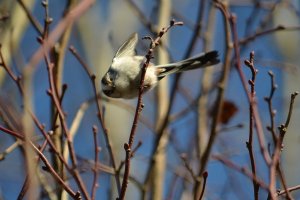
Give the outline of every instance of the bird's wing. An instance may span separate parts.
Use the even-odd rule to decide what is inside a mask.
[[[133,33],[128,40],[126,40],[118,50],[116,53],[115,58],[119,57],[128,56],[132,56],[136,55],[135,48],[137,44],[138,40],[138,35],[137,33]]]

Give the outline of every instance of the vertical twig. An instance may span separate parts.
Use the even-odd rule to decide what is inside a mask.
[[[247,142],[246,143],[247,148],[249,153],[251,165],[251,169],[254,177],[255,176],[256,178],[256,164],[253,151],[253,134],[254,122],[253,109],[253,105],[255,102],[256,101],[255,96],[255,85],[256,75],[258,71],[254,66],[254,53],[253,50],[250,54],[250,58],[249,60],[245,60],[245,64],[250,68],[252,74],[252,78],[248,81],[251,88],[250,94],[251,100],[250,98],[249,111],[249,137]],[[253,187],[254,199],[257,200],[258,200],[259,184],[255,182],[254,178],[252,181],[253,183]]]
[[[221,116],[223,100],[224,98],[225,89],[227,85],[228,76],[230,71],[230,61],[232,49],[232,44],[230,27],[229,22],[229,14],[226,6],[220,2],[216,2],[217,9],[218,8],[221,12],[223,17],[223,21],[225,33],[225,45],[226,43],[225,52],[224,65],[222,74],[219,81],[217,95],[216,100],[214,104],[216,109],[215,110],[212,121],[211,127],[210,134],[207,146],[205,150],[201,159],[201,164],[199,172],[201,176],[205,170],[206,166],[208,162],[210,153],[214,142],[217,135],[217,128],[220,117]],[[194,190],[194,199],[199,199],[200,192],[201,190],[199,181],[198,184],[195,185]]]
[[[87,200],[91,199],[90,198],[86,189],[86,187],[82,180],[77,168],[77,160],[73,144],[72,138],[70,137],[70,133],[67,124],[64,113],[61,106],[59,99],[55,90],[55,84],[53,74],[53,68],[54,66],[52,62],[51,64],[47,58],[46,60],[50,89],[48,90],[48,94],[49,94],[53,102],[53,103],[57,109],[64,134],[66,138],[68,144],[68,148],[70,152],[70,159],[72,163],[72,174],[75,180],[83,194],[83,195]]]
[[[202,73],[200,91],[199,96],[197,102],[198,111],[197,112],[197,132],[196,136],[197,140],[196,141],[197,157],[200,161],[207,146],[209,137],[208,133],[209,133],[208,129],[209,124],[208,123],[208,115],[209,93],[213,84],[212,83],[212,76],[215,69],[213,68],[205,68]],[[212,35],[215,23],[215,19],[216,9],[212,2],[210,5],[209,12],[207,20],[207,29],[204,34],[204,51],[208,51],[212,44]],[[199,193],[201,184],[205,187],[203,184],[207,180],[201,179],[196,180],[195,189],[199,190],[194,193]],[[206,2],[205,0],[201,0],[201,11],[203,14]],[[198,177],[201,177],[201,171],[200,173],[202,163],[200,163],[199,168]],[[200,25],[201,23],[200,29],[203,24],[204,16],[202,13]],[[205,194],[203,192],[200,196]]]
[[[208,177],[208,173],[206,170],[205,173],[204,171],[202,175],[203,181],[203,185],[199,200],[203,200],[202,199],[204,195],[206,184],[206,182]]]
[[[273,140],[274,145],[276,145],[277,137],[275,131],[275,124],[274,120],[276,112],[277,111],[273,109],[272,103],[272,99],[276,89],[277,89],[277,85],[275,84],[274,75],[272,71],[269,71],[268,73],[270,77],[271,83],[271,88],[269,96],[264,98],[264,99],[268,104],[269,113],[270,117],[270,126],[267,126],[267,130],[269,130],[271,132]]]
[[[69,49],[70,51],[75,57],[82,66],[86,72],[90,79],[92,83],[94,93],[94,97],[96,102],[97,108],[97,116],[100,124],[103,131],[104,136],[106,144],[108,149],[109,155],[111,162],[113,168],[115,173],[115,178],[118,191],[119,194],[120,192],[121,185],[120,181],[119,174],[120,173],[117,169],[117,167],[115,157],[109,135],[108,129],[107,129],[105,124],[103,115],[102,110],[102,105],[101,98],[98,98],[97,89],[96,76],[90,72],[90,70],[86,63],[83,60],[79,55],[76,50],[73,46],[70,46]]]
[[[240,50],[238,37],[236,21],[231,17],[230,19],[231,27],[233,35],[233,41],[235,57],[235,66],[237,70],[242,83],[242,85],[247,96],[248,102],[251,103],[251,97],[249,91],[248,93],[248,88],[246,78],[242,70],[242,68],[240,56]],[[252,104],[253,112],[253,117],[254,119],[256,132],[257,134],[260,147],[260,150],[267,165],[269,165],[271,161],[271,158],[265,146],[265,140],[264,133],[259,113],[258,114],[258,109],[256,104]]]
[[[116,199],[121,200],[125,199],[125,195],[127,188],[129,175],[130,167],[131,150],[136,132],[138,121],[139,116],[144,106],[142,102],[142,97],[144,89],[144,80],[147,68],[152,58],[153,51],[158,44],[161,39],[162,36],[172,27],[177,25],[181,25],[184,23],[180,22],[175,22],[175,20],[172,20],[169,26],[165,28],[162,29],[159,33],[156,39],[154,40],[150,37],[144,37],[144,39],[150,39],[151,41],[150,47],[145,57],[147,59],[146,60],[143,65],[142,70],[140,81],[139,93],[137,103],[136,109],[129,138],[127,143],[124,144],[124,148],[126,153],[125,166],[125,170],[122,183],[121,192],[118,198]]]
[[[181,73],[179,73],[175,75],[175,79],[171,90],[169,103],[164,119],[160,120],[163,122],[159,123],[162,125],[157,129],[157,136],[156,136],[154,144],[152,148],[151,157],[155,157],[156,153],[157,155],[158,146],[160,143],[161,138],[162,140],[163,133],[167,126],[169,121],[171,110],[175,101],[176,92],[181,78]],[[197,39],[202,30],[202,26],[203,24],[202,20],[204,15],[204,5],[203,7],[204,2],[199,2],[199,8],[197,13],[196,26],[190,41],[187,52],[185,53],[184,58],[187,58],[191,56],[192,52],[195,48]],[[151,174],[153,170],[153,165],[150,165],[148,169],[147,170],[146,179],[145,177],[144,185],[147,185],[150,180]]]
[[[48,171],[58,183],[62,185],[65,190],[75,199],[81,199],[80,191],[75,193],[68,185],[67,186],[61,178],[56,172],[53,168],[48,160],[40,150],[39,148],[35,146],[35,145],[32,141],[28,141],[30,146],[38,155],[45,165],[44,169]],[[25,141],[25,138],[23,133],[19,133],[14,131],[12,131],[1,126],[0,127],[0,131],[2,131],[19,139],[23,141]],[[29,178],[30,180],[30,175]]]
[[[209,113],[208,109],[209,97],[209,93],[211,89],[213,84],[212,82],[213,78],[212,78],[215,68],[209,68],[211,67],[207,68],[204,68],[201,77],[200,93],[198,98],[197,99],[197,104],[198,108],[197,115],[198,119],[197,120],[197,132],[196,136],[197,140],[196,141],[197,155],[198,159],[201,159],[201,157],[206,146],[208,139],[208,113]],[[207,22],[207,29],[205,30],[204,37],[204,52],[208,51],[212,45],[212,39],[213,37],[211,33],[215,32],[214,31],[215,23],[215,17],[216,9],[211,3],[210,5],[208,17]],[[202,1],[201,2],[206,2],[204,1],[206,0]],[[204,3],[202,3],[203,5],[204,7]]]
[[[295,92],[291,94],[291,98],[289,108],[288,115],[285,123],[280,126],[279,127],[279,136],[276,142],[275,150],[274,153],[271,164],[270,165],[270,183],[269,185],[270,195],[272,199],[276,199],[276,170],[280,159],[280,155],[283,147],[282,146],[284,137],[286,133],[287,129],[289,125],[292,114],[294,102],[295,99],[298,94],[298,92]],[[292,199],[291,195],[289,194],[288,190],[286,190],[287,194],[287,199]]]
[[[277,88],[278,87],[276,83],[275,84],[275,79],[274,75],[272,71],[269,71],[268,73],[270,77],[271,84],[271,88],[269,96],[264,98],[265,101],[267,102],[269,111],[270,119],[270,126],[267,126],[267,130],[268,130],[271,132],[273,140],[274,148],[274,149],[277,148],[277,142],[279,138],[278,137],[276,134],[275,129],[275,118],[276,110],[273,109],[272,101],[275,91]],[[280,166],[280,160],[279,160],[276,168],[281,181],[283,187],[286,192],[287,198],[289,199],[293,199],[287,187],[286,181],[282,170]]]
[[[53,130],[53,134],[51,136],[51,140],[52,140],[55,147],[58,151],[59,154],[62,154],[63,150],[62,149],[62,137],[61,127],[60,127],[55,123],[59,123],[59,118],[56,109],[55,105],[51,102],[50,106],[52,113],[51,119],[52,121],[53,126],[50,128]],[[44,0],[42,1],[42,5],[44,8],[44,16],[45,14],[44,20],[44,24],[42,32],[40,37],[38,37],[40,43],[41,43],[42,46],[44,44],[42,43],[48,39],[49,31],[50,26],[53,20],[54,19],[50,18],[49,11],[49,4],[48,0]],[[51,153],[53,164],[53,165],[55,169],[62,179],[65,179],[64,175],[63,164],[55,153],[53,153],[52,155]],[[57,198],[61,198],[62,197],[62,193],[63,191],[60,185],[56,185],[55,187]],[[47,53],[45,50],[44,54],[44,58],[46,65],[47,63],[49,58],[47,57]],[[55,91],[57,96],[59,96],[58,91],[59,90],[57,90],[60,85],[55,84]]]
[[[150,197],[155,200],[163,199],[163,197],[165,186],[165,180],[167,160],[167,155],[166,151],[168,143],[169,131],[165,130],[163,133],[162,139],[158,145],[159,151],[152,159],[151,165],[153,165],[153,170],[151,176],[150,187],[146,187],[143,191],[143,195],[148,191],[152,191]],[[155,127],[156,132],[161,126],[161,123],[165,117],[169,102],[165,100],[170,98],[169,97],[168,89],[169,85],[169,79],[170,78],[166,77],[159,82],[156,88],[155,95],[156,100]],[[171,13],[172,5],[171,0],[158,0],[157,3],[157,19],[158,17],[157,27],[162,27],[168,23],[171,17]],[[157,64],[169,63],[169,58],[168,53],[165,48],[158,48],[155,55],[157,59]],[[161,45],[168,46],[169,42],[169,34],[166,34],[163,41],[161,41]],[[142,196],[145,200],[146,197]]]
[[[62,163],[64,163],[64,164],[68,171],[72,173],[72,169],[68,166],[68,164],[64,159],[60,153],[56,148],[49,135],[45,130],[45,129],[44,125],[42,125],[32,111],[30,109],[25,112],[28,112],[30,114],[31,118],[35,124],[37,128],[38,128],[45,138],[50,146],[53,152],[54,153],[58,156]],[[24,97],[24,87],[21,81],[21,77],[16,76],[12,71],[10,67],[8,67],[2,55],[1,46],[0,44],[0,56],[1,62],[0,64],[5,70],[13,81],[15,82],[22,97],[23,99]],[[22,187],[22,189],[20,193],[20,198],[26,194],[28,188],[28,184],[30,184],[29,180],[29,176],[28,178],[26,178]],[[25,139],[23,137],[23,135],[21,139]]]
[[[99,186],[98,183],[98,169],[97,171],[98,167],[97,167],[98,165],[99,155],[98,156],[100,149],[98,145],[97,135],[98,129],[96,126],[95,126],[93,126],[93,130],[94,146],[95,150],[94,167],[93,171],[94,173],[93,182],[91,195],[91,199],[94,200],[95,200],[96,195],[96,191]]]

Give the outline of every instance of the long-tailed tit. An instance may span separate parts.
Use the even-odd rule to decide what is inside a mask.
[[[102,84],[102,90],[104,94],[110,97],[115,98],[123,98],[128,99],[133,98],[138,96],[139,91],[140,81],[143,64],[145,61],[145,57],[136,55],[135,48],[137,44],[138,40],[138,34],[134,33],[118,50],[114,58],[113,57],[112,63],[106,74],[103,77],[101,82]],[[201,54],[191,58],[174,63],[169,64],[157,65],[150,63],[147,69],[144,81],[144,92],[149,90],[155,86],[159,81],[167,75],[171,74],[208,66],[214,65],[219,63],[218,55],[218,51],[213,51]]]

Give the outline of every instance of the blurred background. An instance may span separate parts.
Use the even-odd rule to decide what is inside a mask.
[[[57,84],[61,95],[63,83],[67,85],[62,102],[68,126],[77,125],[74,132],[74,146],[79,163],[78,167],[88,190],[92,187],[93,165],[95,152],[92,130],[93,124],[99,128],[98,140],[101,150],[99,154],[99,162],[111,170],[111,159],[103,131],[98,121],[96,104],[90,100],[94,96],[92,84],[83,68],[68,48],[72,44],[94,74],[100,91],[100,80],[109,67],[116,51],[125,40],[134,32],[139,32],[138,55],[145,55],[149,47],[149,41],[140,39],[145,36],[155,37],[161,28],[169,25],[171,19],[182,21],[185,25],[174,27],[164,35],[160,46],[155,49],[153,62],[159,64],[177,61],[200,53],[204,51],[215,50],[219,52],[221,63],[213,67],[191,71],[164,79],[157,87],[143,96],[144,107],[139,122],[134,142],[134,147],[141,142],[131,161],[130,178],[125,199],[194,199],[196,180],[202,164],[208,173],[207,182],[203,199],[253,199],[253,186],[250,178],[212,158],[206,163],[201,162],[210,137],[218,93],[217,85],[224,72],[226,52],[226,40],[223,16],[212,0],[159,0],[155,1],[137,0],[98,0],[73,23],[69,23],[56,39],[49,53],[61,70]],[[271,133],[265,128],[271,124],[268,105],[263,98],[270,95],[271,87],[270,70],[274,73],[275,81],[278,86],[272,99],[273,107],[277,111],[274,120],[276,127],[285,122],[288,111],[291,93],[300,90],[300,3],[296,0],[268,0],[262,1],[250,0],[234,1],[220,1],[227,6],[228,12],[236,15],[236,24],[242,68],[247,80],[251,78],[251,71],[243,64],[252,50],[256,53],[254,63],[258,71],[255,84],[257,103],[266,142],[265,146],[272,155],[274,146]],[[0,0],[0,40],[3,59],[16,76],[23,75],[24,70],[41,45],[36,38],[41,35],[36,26],[44,30],[45,10],[40,0]],[[230,70],[225,85],[221,119],[217,125],[217,134],[209,155],[217,155],[251,171],[249,154],[246,144],[249,136],[249,103],[238,72],[235,67],[236,59],[233,51],[230,56]],[[0,199],[16,199],[20,192],[26,176],[26,164],[20,143],[14,138],[1,132],[0,137]],[[105,121],[117,166],[125,159],[124,143],[128,141],[137,100],[109,99],[104,97],[102,101]],[[284,139],[284,145],[280,162],[288,188],[300,184],[300,161],[298,157],[300,150],[299,120],[300,116],[299,100],[296,98],[291,122]],[[0,71],[0,109],[1,125],[20,132],[25,128],[22,119],[24,102],[16,84],[2,67]],[[49,88],[48,73],[45,63],[42,58],[35,67],[31,82],[30,96],[33,111],[47,131],[53,130],[53,104],[46,92]],[[49,0],[47,9],[53,21],[49,26],[49,34],[53,32],[69,11],[85,0]],[[36,189],[35,199],[68,199],[67,194],[55,195],[48,194],[59,192],[54,187],[58,184],[45,172],[38,170],[39,185]],[[96,199],[115,199],[118,195],[114,175],[100,170]],[[256,164],[257,177],[267,184],[269,183],[269,170],[261,154],[256,135],[254,133],[253,148]],[[32,137],[41,144],[44,140],[38,129],[33,127]],[[268,193],[264,188],[259,189],[259,199],[267,199]],[[51,152],[47,147],[45,153],[54,164],[56,159],[51,156]],[[76,191],[77,186],[72,177],[68,180],[71,187]],[[295,191],[291,193],[294,199],[300,199],[300,192]],[[79,111],[82,111],[82,118],[74,123]],[[47,190],[41,179],[48,178]],[[277,189],[284,189],[281,183],[277,180]],[[82,105],[88,101],[87,107],[83,109]],[[276,28],[283,25],[286,30]],[[162,138],[157,142],[158,134]],[[61,58],[52,57],[57,55]]]

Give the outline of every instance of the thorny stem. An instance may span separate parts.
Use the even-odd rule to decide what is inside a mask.
[[[124,144],[124,148],[126,153],[125,164],[125,170],[122,183],[121,192],[118,198],[116,199],[120,200],[123,200],[125,197],[125,195],[128,183],[130,167],[131,150],[136,132],[139,117],[142,110],[144,106],[142,102],[142,97],[144,89],[144,82],[146,71],[150,62],[150,61],[153,57],[153,52],[155,48],[159,43],[162,37],[171,27],[184,24],[181,22],[175,22],[175,20],[171,20],[169,26],[165,28],[162,28],[162,29],[158,34],[157,38],[154,41],[151,37],[147,37],[144,39],[151,39],[150,47],[145,57],[147,59],[146,60],[143,65],[142,69],[138,99],[134,118],[128,142]]]

